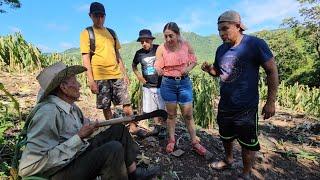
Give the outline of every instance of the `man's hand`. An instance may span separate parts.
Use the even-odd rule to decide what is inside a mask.
[[[268,119],[273,116],[275,115],[275,102],[269,102],[267,101],[262,110],[263,119]]]
[[[207,62],[206,61],[202,64],[201,68],[202,70],[209,73],[211,69],[211,65]]]
[[[127,83],[125,84],[129,86],[130,84],[130,80],[128,76],[126,74],[124,77],[124,82]]]
[[[79,130],[78,134],[81,139],[83,139],[91,135],[94,131],[98,129],[98,121],[96,121],[93,123],[84,124],[80,130]]]
[[[209,64],[209,63],[205,61],[202,65],[201,68],[201,69],[209,74],[209,75],[214,76],[218,76],[219,74],[217,70],[214,66]]]
[[[147,82],[144,77],[140,76],[139,75],[138,79],[142,84],[146,84]]]
[[[89,85],[92,93],[94,94],[98,94],[98,86],[96,82],[95,81],[91,81],[90,83],[89,81]]]
[[[156,68],[156,70],[159,76],[163,76],[164,73],[163,69],[160,68]]]

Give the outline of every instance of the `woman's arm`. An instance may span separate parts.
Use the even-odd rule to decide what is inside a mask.
[[[197,64],[197,58],[195,54],[194,50],[191,45],[187,42],[185,42],[188,48],[188,64],[184,71],[183,70],[182,75],[187,75]]]
[[[164,45],[162,44],[157,48],[156,55],[156,60],[154,64],[154,66],[158,74],[158,75],[162,76],[163,74],[164,62],[163,55],[163,51]]]

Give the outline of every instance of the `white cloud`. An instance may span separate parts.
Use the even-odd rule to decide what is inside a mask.
[[[208,19],[206,14],[203,12],[195,10],[196,11],[192,11],[187,17],[189,17],[189,19],[185,19],[177,20],[177,23],[183,31],[195,31],[195,30],[206,26],[211,25],[212,21],[213,20]]]
[[[166,23],[171,22],[176,22],[180,28],[184,31],[195,31],[202,28],[207,28],[213,24],[212,20],[207,18],[213,16],[209,14],[199,10],[191,10],[193,11],[186,10],[186,11],[182,13],[174,19],[165,19],[158,21],[150,23],[148,23],[148,21],[144,19],[139,17],[135,17],[134,20],[139,24],[146,25],[144,24],[149,24],[148,29],[149,29],[153,32],[162,32],[164,27]]]
[[[133,41],[126,40],[122,40],[120,43],[120,44],[124,44],[132,42]]]
[[[246,24],[249,29],[251,28],[256,29],[255,26],[265,24],[270,24],[274,26],[271,28],[278,28],[280,24],[281,24],[283,19],[293,16],[295,16],[298,14],[299,4],[296,0],[281,0],[276,1],[272,0],[254,1],[244,0],[235,6],[235,10],[239,10],[239,12],[241,15],[243,20],[242,21]]]
[[[10,31],[15,33],[16,32],[20,32],[21,34],[22,30],[20,28],[12,26],[9,27]]]
[[[72,43],[64,42],[62,42],[58,45],[63,49],[69,49],[75,47]]]
[[[80,12],[89,12],[90,4],[81,4],[83,5],[76,6],[75,9]]]
[[[52,30],[59,31],[63,31],[64,32],[69,30],[69,27],[68,26],[55,23],[49,23],[48,25],[47,23],[47,28],[51,29]]]
[[[164,31],[163,30],[163,28],[167,22],[168,21],[161,21],[163,22],[159,22],[151,23],[151,25],[146,28],[150,29],[152,32],[156,33]]]

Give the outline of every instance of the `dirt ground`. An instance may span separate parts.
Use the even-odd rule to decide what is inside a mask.
[[[320,179],[320,120],[318,119],[309,117],[303,114],[294,112],[278,107],[276,115],[268,120],[259,119],[259,138],[261,146],[261,150],[257,153],[257,158],[252,175],[252,179]],[[174,156],[165,152],[166,141],[157,137],[151,137],[144,139],[136,139],[140,147],[142,154],[139,158],[139,163],[151,166],[157,164],[162,166],[162,175],[161,179],[183,179],[190,180],[217,179],[235,179],[241,171],[242,164],[240,147],[236,141],[234,152],[235,162],[232,169],[221,171],[214,170],[209,168],[208,164],[213,161],[222,159],[224,157],[222,144],[219,139],[217,129],[207,129],[197,128],[197,134],[201,141],[213,154],[213,158],[209,160],[199,156],[191,149],[189,137],[187,130],[183,122],[179,121],[176,130],[176,139],[178,139],[177,148],[183,150],[184,154],[179,157]],[[37,92],[39,87],[35,79],[35,75],[14,75],[0,72],[0,80],[8,91],[13,94],[20,104],[22,112],[26,114],[35,103]],[[93,119],[103,119],[102,112],[95,109],[95,97],[89,91],[87,87],[83,87],[82,96],[78,104],[88,118]],[[9,159],[4,154],[0,154],[0,159],[5,160]],[[13,131],[11,129],[5,133],[8,136],[12,135]],[[0,147],[1,153],[7,151]],[[0,97],[4,98],[1,92]]]

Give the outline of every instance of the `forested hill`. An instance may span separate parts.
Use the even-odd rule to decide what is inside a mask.
[[[279,29],[268,31],[261,31],[250,34],[256,36],[257,36],[265,40],[271,49],[275,57],[279,72],[280,80],[292,85],[296,82],[306,85],[320,87],[320,64],[319,57],[315,48],[314,40],[311,36],[303,37],[296,35],[297,31],[290,28],[286,28],[284,29]],[[220,37],[216,35],[206,36],[201,36],[192,32],[183,32],[182,37],[190,42],[190,43],[194,49],[198,59],[199,64],[204,61],[213,62],[216,49],[221,43]],[[131,63],[135,53],[142,46],[137,42],[133,41],[133,42],[122,44],[121,54],[129,71],[131,70]],[[73,48],[62,52],[69,56],[77,57],[80,60],[80,55],[79,48]],[[164,38],[162,33],[156,33],[154,43],[158,44],[162,43]]]
[[[200,62],[205,61],[213,61],[214,55],[216,49],[221,43],[220,37],[216,35],[206,36],[201,36],[195,33],[191,32],[183,32],[182,35],[183,39],[189,41],[192,46],[193,47]],[[138,42],[134,41],[133,42],[125,43],[121,45],[122,47],[120,50],[121,55],[125,62],[128,68],[129,67],[130,67],[133,58],[136,51],[141,48],[141,46]],[[64,53],[71,56],[79,56],[80,54],[79,48],[72,48],[62,52]],[[157,38],[154,41],[155,44],[160,44],[164,41],[163,35],[162,33],[158,33],[153,35]]]

